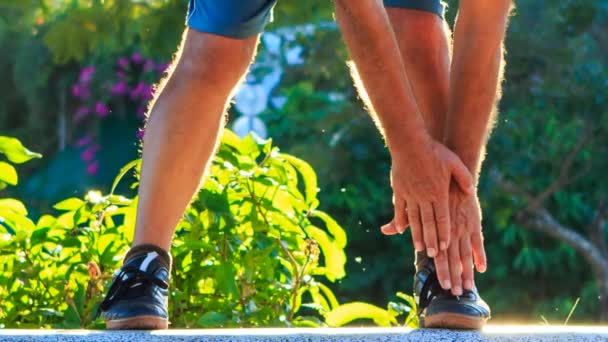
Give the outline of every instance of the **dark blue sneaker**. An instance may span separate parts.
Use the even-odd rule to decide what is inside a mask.
[[[477,330],[482,328],[490,317],[490,308],[478,294],[477,289],[469,290],[464,290],[462,296],[453,296],[449,290],[445,290],[441,287],[436,274],[434,263],[431,258],[427,260],[417,270],[414,280],[414,294],[418,307],[418,312],[420,327],[425,328],[464,329],[473,329]]]
[[[107,329],[144,329],[148,330],[159,329],[168,329],[168,317],[167,302],[170,272],[170,262],[156,251],[143,252],[127,258],[120,270],[115,273],[111,286],[105,298],[101,304],[98,313],[102,313]]]

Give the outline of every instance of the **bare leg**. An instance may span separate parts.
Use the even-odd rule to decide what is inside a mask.
[[[447,120],[450,74],[451,53],[450,48],[450,31],[446,22],[434,13],[398,8],[387,8],[387,12],[391,21],[399,46],[404,66],[409,77],[415,97],[424,119],[426,128],[434,139],[438,141],[443,141],[447,130]],[[446,252],[440,252],[433,260],[439,274],[458,273],[460,260],[448,260]],[[461,277],[454,277],[451,281],[445,280],[441,283],[446,287],[450,287],[459,294],[461,293]],[[416,267],[424,266],[429,260],[425,253],[416,253]],[[392,224],[382,229],[386,233],[396,233]]]
[[[450,61],[449,36],[450,32],[446,22],[435,14],[422,11],[388,7],[387,11],[398,42],[404,66],[409,77],[416,100],[424,119],[426,127],[432,137],[439,142],[444,140],[448,100]]]
[[[169,251],[175,227],[200,183],[210,159],[216,148],[219,132],[223,125],[223,117],[234,89],[246,71],[254,54],[258,39],[258,36],[241,40],[222,37],[189,29],[185,31],[182,48],[178,51],[174,67],[166,81],[160,85],[150,111],[143,146],[143,161],[139,192],[136,229],[133,245],[153,244]]]

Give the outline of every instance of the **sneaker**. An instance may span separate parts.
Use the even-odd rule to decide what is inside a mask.
[[[122,267],[114,275],[112,284],[105,298],[98,309],[98,315],[102,313],[107,329],[144,329],[148,330],[168,328],[168,319],[167,300],[169,283],[170,265],[155,251],[138,254],[126,259]]]
[[[436,273],[434,263],[431,258],[426,262],[417,270],[414,281],[414,293],[418,308],[418,312],[420,328],[468,329],[472,329],[477,330],[482,328],[490,317],[490,308],[480,296],[475,288],[472,290],[464,290],[462,296],[453,296],[449,290],[444,290],[439,283]]]

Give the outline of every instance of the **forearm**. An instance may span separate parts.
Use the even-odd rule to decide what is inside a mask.
[[[402,149],[406,141],[414,142],[418,139],[426,139],[428,136],[403,65],[396,40],[385,10],[380,2],[373,0],[360,0],[356,1],[342,0],[336,0],[336,16],[342,31],[352,59],[356,67],[356,72],[352,72],[360,93],[371,114],[377,121],[391,151]]]
[[[476,179],[479,173],[487,139],[493,123],[496,111],[496,104],[500,96],[500,83],[502,76],[503,54],[503,41],[505,34],[510,4],[510,0],[495,0],[491,1],[471,0],[461,0],[460,5],[459,16],[455,27],[454,42],[454,51],[451,69],[446,138],[445,139],[446,146],[456,153],[469,169]]]

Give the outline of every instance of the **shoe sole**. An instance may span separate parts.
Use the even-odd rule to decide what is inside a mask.
[[[452,313],[440,313],[425,317],[424,320],[424,328],[452,329],[475,330],[480,330],[486,323],[488,319],[483,317],[475,317]]]
[[[154,316],[138,316],[136,317],[113,320],[105,320],[107,330],[151,330],[168,329],[168,320],[160,317]]]

